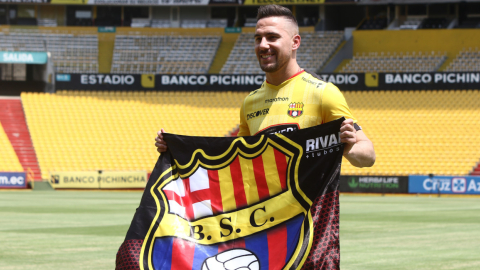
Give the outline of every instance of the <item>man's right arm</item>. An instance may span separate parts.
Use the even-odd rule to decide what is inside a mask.
[[[240,120],[239,131],[237,135],[238,136],[249,136],[251,135],[250,132],[245,116],[244,112],[245,100],[241,107],[240,112]]]
[[[162,153],[166,151],[167,149],[167,145],[163,138],[163,133],[165,133],[164,129],[163,128],[157,133],[157,137],[155,139],[156,142],[155,145],[157,147],[157,151],[160,153]]]

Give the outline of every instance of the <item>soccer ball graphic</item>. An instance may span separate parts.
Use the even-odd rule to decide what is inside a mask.
[[[295,111],[293,113],[292,111],[292,116],[295,117],[299,114],[297,113],[299,112]]]
[[[260,270],[259,259],[251,252],[247,250],[243,249],[231,249],[233,250],[228,250],[206,259],[202,266],[202,270]]]

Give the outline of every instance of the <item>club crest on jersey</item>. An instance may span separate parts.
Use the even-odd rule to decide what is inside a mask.
[[[304,104],[301,102],[293,102],[289,104],[288,115],[294,118],[301,116],[303,114]]]

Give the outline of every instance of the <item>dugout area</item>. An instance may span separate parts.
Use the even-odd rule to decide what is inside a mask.
[[[18,96],[23,92],[53,92],[54,90],[55,83],[53,62],[51,60],[50,53],[46,52],[11,51],[10,51],[2,51],[0,59],[0,83],[2,86],[2,90],[1,95],[8,96]]]

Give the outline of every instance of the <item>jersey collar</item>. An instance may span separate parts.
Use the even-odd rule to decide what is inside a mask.
[[[283,82],[279,85],[274,85],[270,83],[266,80],[266,82],[270,87],[277,88],[283,87],[287,82],[299,75],[303,73],[305,70],[302,69],[302,70],[298,72]]]

